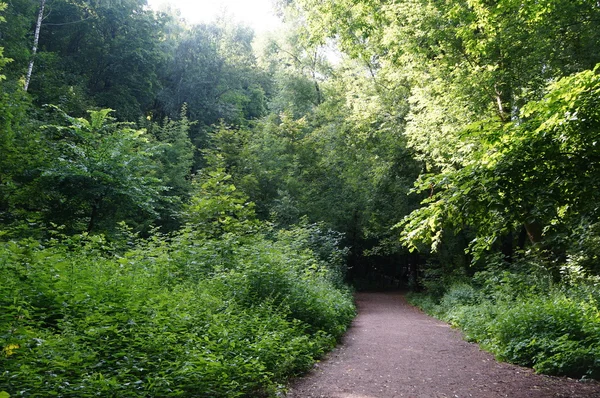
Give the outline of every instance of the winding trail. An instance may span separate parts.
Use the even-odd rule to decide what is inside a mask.
[[[287,394],[287,398],[335,398],[460,397],[535,397],[600,397],[600,382],[580,382],[570,379],[536,375],[532,370],[504,363],[497,363],[491,354],[481,351],[477,345],[462,340],[460,333],[442,322],[434,319],[408,304],[400,293],[358,293],[356,297],[359,313],[340,346],[331,353],[305,377],[295,381]]]

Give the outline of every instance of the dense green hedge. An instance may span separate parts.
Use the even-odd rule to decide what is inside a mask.
[[[477,342],[502,360],[533,368],[540,373],[600,379],[600,278],[586,275],[580,267],[563,267],[563,278],[559,281],[554,281],[550,272],[533,264],[515,264],[511,269],[482,271],[471,280],[446,281],[445,293],[436,296],[429,294],[412,294],[409,300],[431,314],[447,321],[463,330],[467,339]]]
[[[266,396],[275,394],[288,377],[307,370],[318,357],[333,346],[354,316],[354,308],[349,291],[335,285],[332,271],[308,246],[291,246],[288,239],[267,238],[264,234],[224,234],[216,238],[201,237],[192,227],[174,235],[120,245],[110,244],[101,236],[64,237],[44,243],[33,240],[12,241],[0,244],[0,370],[0,389],[15,397],[88,396],[166,397],[171,396],[217,397]]]

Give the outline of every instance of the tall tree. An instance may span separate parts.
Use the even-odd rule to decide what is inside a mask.
[[[321,86],[332,73],[332,68],[326,57],[327,49],[323,46],[305,42],[302,38],[305,33],[304,28],[298,15],[289,15],[285,29],[262,36],[258,46],[259,61],[262,67],[267,70],[272,77],[274,85],[273,94],[270,99],[269,108],[272,113],[279,113],[285,111],[291,112],[298,118],[308,113],[315,107],[325,101]]]
[[[229,123],[239,124],[246,118],[258,118],[264,114],[264,92],[261,86],[262,76],[256,65],[251,46],[253,35],[251,30],[224,22],[220,25],[197,25],[184,32],[177,40],[170,56],[170,61],[164,77],[166,85],[158,97],[167,116],[176,117],[183,105],[187,104],[190,119],[199,122],[201,126],[210,126],[222,119]]]
[[[565,3],[561,1],[525,2],[506,0],[491,3],[477,0],[460,3],[441,1],[436,2],[417,0],[395,2],[346,0],[336,1],[299,0],[293,3],[303,7],[308,17],[312,39],[321,42],[327,37],[336,37],[342,49],[370,65],[375,73],[388,69],[393,70],[408,81],[412,89],[411,112],[408,116],[407,134],[410,144],[433,165],[441,167],[460,165],[469,152],[468,146],[477,146],[477,139],[465,146],[458,136],[464,126],[489,117],[506,123],[519,114],[520,107],[529,100],[539,98],[547,80],[592,67],[599,61],[597,52],[590,50],[600,44],[597,23],[600,11],[595,0],[585,0]]]
[[[156,70],[160,68],[161,57],[158,50],[161,34],[161,23],[152,12],[145,9],[145,1],[137,0],[114,2],[65,1],[57,0],[46,6],[52,10],[35,29],[35,39],[39,38],[35,60],[38,72],[31,75],[31,82],[27,86],[40,104],[55,103],[72,113],[83,115],[88,106],[112,107],[117,110],[117,116],[122,119],[135,120],[151,109],[159,86]],[[15,9],[16,12],[30,12],[25,9]]]
[[[435,246],[439,245],[445,229],[470,227],[475,229],[475,237],[470,243],[470,249],[477,258],[492,248],[502,236],[523,226],[532,244],[539,244],[543,239],[552,244],[547,248],[560,257],[577,238],[572,235],[582,223],[588,226],[598,223],[600,215],[596,206],[598,181],[598,152],[596,148],[600,121],[598,94],[600,90],[600,80],[597,66],[593,71],[585,71],[562,79],[548,86],[546,95],[540,101],[532,101],[523,107],[519,119],[504,125],[493,123],[480,124],[463,133],[486,137],[484,145],[463,168],[423,177],[419,183],[419,188],[428,191],[435,186],[435,190],[424,203],[424,207],[414,212],[404,220],[403,238],[407,244],[415,246],[419,241]]]
[[[181,211],[184,203],[188,202],[192,189],[192,171],[195,149],[190,138],[190,123],[186,115],[187,109],[184,107],[178,120],[166,118],[160,123],[149,122],[147,128],[149,134],[156,140],[155,147],[152,152],[153,160],[157,162],[156,176],[166,188],[162,193],[157,204],[157,210],[159,216],[155,223],[168,231],[176,230],[181,222]]]
[[[25,79],[24,90],[27,91],[30,83],[31,77],[33,70],[35,58],[37,51],[38,46],[41,27],[45,8],[46,0],[41,0],[35,27],[34,38],[32,50],[31,60],[30,60],[27,72]]]

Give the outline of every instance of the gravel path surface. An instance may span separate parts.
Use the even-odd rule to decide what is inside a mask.
[[[535,375],[532,370],[508,364],[496,362],[491,354],[481,351],[477,345],[463,341],[460,333],[444,323],[434,319],[408,304],[400,293],[357,293],[356,298],[359,314],[344,339],[343,343],[305,377],[295,381],[290,387],[287,398],[373,398],[420,397],[600,397],[600,382],[580,382],[570,379]]]

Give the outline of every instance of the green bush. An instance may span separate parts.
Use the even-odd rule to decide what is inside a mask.
[[[460,282],[448,287],[439,302],[427,294],[412,294],[410,300],[430,314],[445,320],[462,329],[466,339],[478,342],[502,360],[533,368],[540,373],[578,377],[600,378],[600,309],[597,301],[592,298],[600,292],[595,278],[584,277],[578,274],[560,284],[551,283],[547,273],[538,267],[531,270],[531,265],[515,264],[511,270],[502,269],[484,271],[474,277],[480,288]]]
[[[227,282],[238,300],[248,306],[268,300],[288,310],[291,317],[305,323],[311,332],[325,330],[339,338],[355,314],[349,290],[335,288],[329,277],[330,270],[322,266],[309,251],[303,250],[298,251],[284,250],[285,246],[276,242],[260,241],[247,248],[241,267],[228,274]]]
[[[449,309],[453,308],[457,306],[472,305],[476,304],[480,301],[479,295],[475,288],[468,284],[464,283],[458,283],[451,286],[451,287],[442,298],[440,303],[443,308]]]
[[[553,293],[545,297],[533,297],[516,305],[505,305],[499,313],[491,329],[494,336],[491,347],[498,356],[511,362],[528,366],[545,373],[566,375],[574,377],[588,376],[600,377],[600,362],[597,355],[600,349],[600,319],[598,315],[598,309],[583,302],[574,300],[561,293]]]
[[[217,238],[200,236],[190,227],[168,238],[156,235],[147,240],[123,245],[111,244],[100,236],[61,237],[46,243],[30,240],[0,243],[0,306],[4,309],[0,314],[0,389],[14,396],[245,397],[269,396],[275,394],[286,379],[308,369],[316,358],[332,347],[354,316],[354,308],[349,291],[333,286],[328,269],[312,252],[294,247],[287,242],[272,241],[257,234],[249,235],[226,233]]]
[[[424,293],[416,293],[412,292],[407,295],[407,300],[409,303],[418,307],[428,314],[437,317],[441,317],[442,315],[439,310],[439,305],[436,301],[431,295]]]
[[[277,233],[277,240],[286,244],[299,250],[310,250],[316,259],[318,259],[322,267],[328,269],[327,276],[335,286],[342,289],[345,287],[346,269],[346,259],[349,253],[349,248],[340,246],[345,235],[341,233],[326,228],[323,223],[319,223],[309,224],[305,216],[301,221],[300,225],[294,226],[288,230],[279,230]]]

